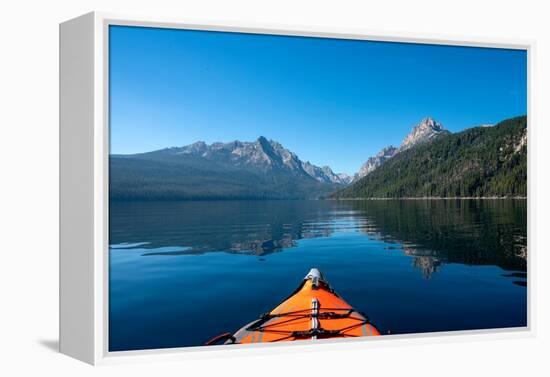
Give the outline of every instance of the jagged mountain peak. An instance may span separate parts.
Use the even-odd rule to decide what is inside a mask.
[[[376,155],[377,157],[392,156],[394,155],[398,148],[392,145],[391,145],[384,148]]]
[[[346,174],[337,174],[333,172],[331,168],[327,166],[319,167],[309,162],[302,162],[297,155],[284,147],[281,143],[263,136],[259,136],[255,141],[249,142],[236,140],[231,142],[215,142],[209,145],[202,141],[178,148],[171,149],[172,153],[181,154],[189,154],[208,159],[232,164],[236,166],[244,167],[248,166],[268,172],[281,171],[304,177],[311,178],[323,183],[340,184],[347,184],[351,181]]]
[[[273,147],[272,142],[265,137],[263,136],[261,136],[257,138],[256,143],[261,146],[265,148],[269,148],[271,149]]]
[[[427,127],[431,128],[435,130],[440,130],[444,129],[441,123],[437,122],[434,118],[428,116],[424,118],[423,118],[419,124],[415,127]]]
[[[411,132],[405,137],[399,148],[391,145],[384,148],[374,156],[368,158],[355,175],[353,181],[357,180],[371,173],[392,157],[398,153],[419,144],[427,141],[438,135],[448,133],[450,132],[444,128],[442,124],[429,116],[424,118],[412,128]]]
[[[387,160],[392,157],[397,153],[398,150],[399,149],[391,145],[384,148],[375,156],[369,158],[361,167],[359,171],[355,174],[354,179],[355,180],[359,179],[369,174],[383,164]]]
[[[332,169],[328,166],[319,167],[313,164],[308,161],[302,163],[302,169],[310,176],[319,182],[341,184],[347,184],[351,181],[348,178],[347,174],[343,173],[338,174],[334,173]]]
[[[401,151],[405,150],[413,146],[424,142],[429,140],[435,136],[440,134],[449,132],[443,126],[443,125],[431,117],[425,117],[418,124],[414,126],[412,130],[404,139],[399,149]]]
[[[170,148],[176,151],[176,153],[189,154],[193,154],[198,155],[202,154],[207,150],[208,146],[204,141],[198,141],[194,143],[184,147],[180,147]]]
[[[453,197],[525,197],[527,193],[527,120],[526,115],[505,120],[489,128],[470,128],[460,132],[433,138],[428,142],[397,154],[391,161],[383,165],[374,173],[352,186],[339,192],[335,197],[363,198],[432,197],[446,198]],[[474,155],[475,159],[463,158]],[[442,128],[439,132],[449,132]]]

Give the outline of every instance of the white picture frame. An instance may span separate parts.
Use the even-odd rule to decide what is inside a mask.
[[[108,352],[108,155],[109,149],[108,100],[108,29],[110,25],[125,25],[167,28],[300,36],[396,42],[519,49],[527,51],[528,81],[528,113],[532,114],[531,103],[533,41],[499,40],[479,38],[467,39],[443,36],[368,32],[356,30],[229,23],[204,24],[196,22],[92,12],[60,24],[60,352],[91,364],[102,364],[151,359],[179,359],[189,357],[215,357],[239,354],[258,354],[274,352],[292,353],[302,350],[311,350],[321,346],[336,349],[379,346],[397,343],[440,342],[533,336],[535,332],[534,303],[535,278],[532,266],[536,257],[532,242],[528,242],[528,327],[407,335],[394,335],[378,338],[361,338],[350,340],[329,340],[207,348],[193,347],[137,351]],[[530,223],[534,217],[532,185],[528,184],[528,218]],[[532,173],[533,142],[528,149],[528,177]],[[533,118],[528,117],[528,137],[532,138],[534,134]],[[532,226],[528,226],[528,239],[533,239]]]

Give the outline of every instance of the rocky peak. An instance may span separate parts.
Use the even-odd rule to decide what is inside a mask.
[[[334,174],[331,168],[330,167],[325,165],[326,166],[322,166],[321,169],[323,172],[324,173],[328,175],[330,174]]]
[[[353,181],[353,177],[346,173],[339,173],[337,174],[336,174],[339,179],[341,183],[346,185],[352,182]]]
[[[398,150],[396,147],[390,145],[390,146],[384,148],[375,156],[369,158],[361,167],[359,171],[355,174],[354,179],[355,180],[359,179],[369,174],[380,166],[390,158],[396,154]]]
[[[420,123],[415,126],[412,130],[405,138],[400,146],[399,151],[402,151],[410,148],[420,143],[426,142],[435,136],[444,133],[449,133],[441,124],[430,117],[425,117]]]
[[[178,148],[174,148],[178,151],[175,153],[190,154],[197,155],[201,155],[208,149],[208,145],[203,141],[199,141],[184,147]]]
[[[337,174],[334,173],[331,168],[327,166],[319,167],[312,164],[308,161],[301,163],[302,169],[310,176],[320,182],[328,183],[347,184],[346,180],[342,178]]]
[[[427,117],[421,120],[404,139],[400,147],[389,146],[384,148],[374,156],[367,159],[358,172],[354,176],[353,180],[359,179],[371,173],[388,160],[400,152],[410,148],[416,145],[427,141],[438,135],[450,132],[442,126],[443,125],[430,117]]]
[[[268,140],[263,136],[259,136],[255,143],[263,149],[266,150],[271,150],[272,148],[272,146]]]
[[[345,174],[336,174],[327,166],[319,167],[314,165],[309,162],[302,162],[296,154],[287,149],[277,141],[269,140],[265,136],[260,136],[255,141],[249,142],[244,142],[237,140],[227,143],[219,142],[215,142],[209,145],[202,141],[197,142],[180,148],[176,148],[170,153],[183,154],[192,154],[209,160],[222,161],[226,163],[230,163],[236,166],[251,166],[266,171],[285,171],[300,176],[308,176],[320,182],[326,183],[345,184],[350,182],[349,176]]]
[[[391,157],[396,153],[398,149],[395,147],[391,145],[389,146],[384,148],[375,156],[378,157]]]

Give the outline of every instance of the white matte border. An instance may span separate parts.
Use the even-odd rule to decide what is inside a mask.
[[[95,69],[94,86],[95,90],[94,129],[94,251],[94,304],[95,364],[114,364],[130,362],[145,362],[165,360],[201,359],[213,357],[252,356],[271,354],[290,354],[298,351],[314,351],[320,348],[324,350],[362,349],[385,346],[407,346],[425,344],[493,340],[532,337],[536,335],[535,327],[534,292],[535,272],[533,268],[535,258],[533,227],[534,214],[533,197],[536,193],[531,176],[533,172],[534,142],[529,142],[535,138],[532,113],[533,66],[534,41],[471,37],[462,37],[408,33],[391,33],[342,28],[226,22],[204,22],[193,20],[123,15],[110,13],[94,12],[95,22]],[[109,269],[108,226],[109,203],[108,192],[109,115],[108,48],[109,25],[116,25],[246,33],[395,42],[526,50],[527,54],[528,192],[528,203],[527,318],[527,327],[496,329],[424,333],[405,335],[387,335],[378,338],[334,339],[266,344],[184,347],[178,348],[108,352],[108,300]]]

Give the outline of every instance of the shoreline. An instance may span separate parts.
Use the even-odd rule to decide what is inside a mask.
[[[381,197],[374,197],[336,198],[212,198],[190,199],[173,198],[151,199],[111,199],[109,203],[131,203],[164,202],[226,202],[249,201],[256,201],[260,202],[265,201],[398,201],[442,200],[527,200],[527,196],[510,196],[508,197],[397,197],[393,198]]]
[[[518,196],[500,197],[497,196],[493,197],[397,197],[393,198],[381,197],[366,197],[344,198],[327,198],[322,200],[346,201],[353,200],[511,200],[509,199],[518,200],[527,200],[527,196]]]

